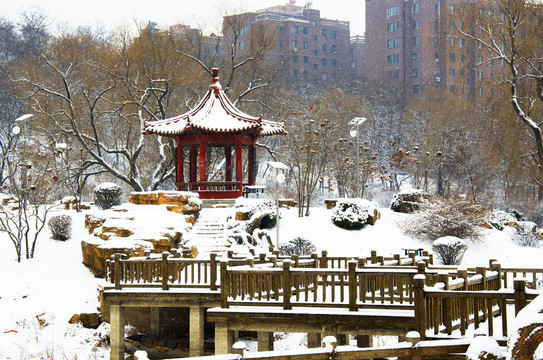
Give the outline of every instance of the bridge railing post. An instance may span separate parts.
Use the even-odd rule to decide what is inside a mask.
[[[426,315],[424,289],[426,278],[426,276],[422,274],[418,274],[413,277],[414,285],[414,290],[415,294],[414,298],[415,304],[415,328],[421,336],[421,340],[425,340],[426,324]]]
[[[349,298],[349,311],[358,311],[357,302],[357,284],[358,284],[357,280],[356,269],[358,261],[352,260],[348,262],[348,266]]]
[[[289,260],[284,260],[283,263],[282,281],[283,293],[283,307],[286,311],[291,309],[291,295],[292,291],[291,284],[291,271],[290,273],[291,261]]]
[[[214,291],[217,290],[217,283],[216,285],[217,277],[217,263],[216,259],[217,255],[216,253],[211,253],[210,256],[210,264],[209,262],[210,270],[210,290]]]
[[[120,261],[122,254],[118,253],[114,253],[114,282],[115,290],[121,290],[121,283],[120,285],[121,279],[121,275],[122,271]]]
[[[220,264],[220,298],[221,308],[228,308],[228,294],[230,289],[230,285],[228,282],[228,276],[227,271],[228,261],[221,261]]]
[[[526,286],[527,280],[524,278],[516,278],[518,279],[514,279],[514,287],[515,315],[519,313],[519,311],[525,307],[526,305]]]
[[[372,250],[371,253],[371,264],[376,264],[377,262],[377,252],[376,250]]]
[[[320,262],[320,268],[328,268],[328,252],[325,250],[323,250]]]
[[[169,269],[168,258],[170,254],[170,253],[166,251],[162,253],[161,271],[162,279],[162,290],[168,290],[169,288],[168,284],[169,276]]]
[[[319,267],[318,260],[318,254],[314,252],[314,253],[311,254],[311,258],[313,262],[313,266],[314,268],[318,268]]]

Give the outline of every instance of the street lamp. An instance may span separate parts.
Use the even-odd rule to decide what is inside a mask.
[[[15,119],[14,122],[16,123],[14,127],[12,128],[12,132],[15,136],[16,135],[20,134],[21,129],[20,128],[17,124],[17,122],[25,121],[24,122],[24,141],[26,141],[27,137],[27,120],[33,116],[33,114],[25,114]]]
[[[268,161],[267,164],[271,167],[275,169],[276,173],[276,247],[279,251],[279,223],[280,219],[279,206],[279,184],[283,183],[285,179],[284,171],[288,170],[288,166],[283,163],[279,162],[272,161]]]
[[[366,122],[367,118],[363,117],[356,117],[349,121],[348,125],[353,126],[350,131],[350,136],[356,139],[356,164],[355,168],[356,174],[355,181],[356,197],[360,196],[359,195],[359,188],[358,184],[359,180],[359,126],[365,122]]]

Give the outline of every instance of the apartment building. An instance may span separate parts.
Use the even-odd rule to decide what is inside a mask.
[[[461,30],[467,31],[470,26],[464,15],[467,10],[467,0],[366,0],[366,72],[370,78],[397,82],[403,92],[407,94],[423,92],[436,87],[449,90],[450,92],[468,96],[485,96],[485,88],[489,88],[492,79],[503,70],[496,66],[489,58],[489,54],[481,46],[462,35]]]
[[[245,24],[240,32],[237,44],[239,52],[249,51],[251,44],[251,29],[257,27],[264,28],[275,33],[276,37],[271,50],[266,57],[267,64],[276,68],[281,68],[280,74],[284,78],[290,80],[318,83],[347,77],[354,73],[361,74],[363,61],[355,56],[360,56],[363,52],[360,39],[355,39],[356,43],[351,46],[349,21],[331,20],[321,17],[320,10],[313,9],[308,6],[296,6],[292,0],[289,5],[276,6],[252,12],[227,16],[223,22],[223,35],[229,38],[231,29],[224,26],[225,23],[243,19]]]

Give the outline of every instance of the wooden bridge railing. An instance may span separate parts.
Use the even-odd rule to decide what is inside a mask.
[[[508,329],[507,316],[508,306],[514,306],[515,315],[517,313],[539,294],[539,292],[526,290],[526,279],[514,279],[514,289],[500,288],[501,284],[499,272],[491,272],[488,276],[483,273],[469,278],[462,274],[463,279],[462,283],[456,282],[452,284],[443,282],[432,288],[425,287],[426,280],[424,275],[416,275],[415,280],[415,318],[417,330],[424,336],[427,330],[431,330],[435,335],[442,331],[451,336],[453,330],[459,329],[461,334],[465,336],[467,328],[471,324],[477,329],[486,322],[488,336],[494,336],[494,325],[495,317],[500,315],[501,327],[501,336],[505,339],[508,335]]]

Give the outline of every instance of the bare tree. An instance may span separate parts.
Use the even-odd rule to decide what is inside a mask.
[[[467,7],[466,16],[469,26],[463,29],[458,29],[462,35],[474,41],[477,46],[486,50],[487,57],[483,63],[494,62],[504,65],[502,81],[509,89],[508,99],[519,121],[522,122],[531,135],[531,158],[537,170],[535,177],[539,188],[537,196],[539,201],[543,200],[543,128],[541,124],[541,113],[543,102],[543,48],[540,41],[543,30],[543,8],[540,2],[528,0],[494,0],[486,2],[477,2]]]

